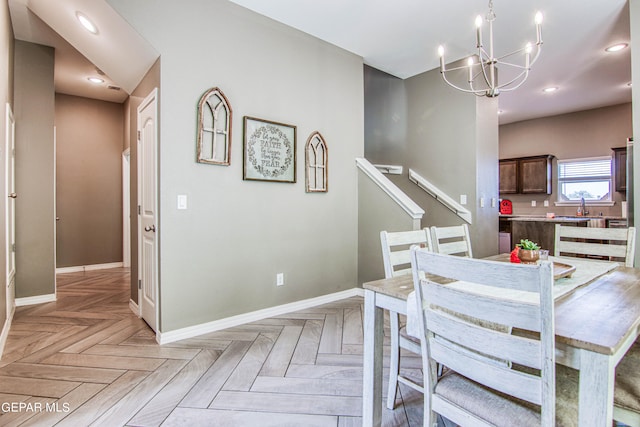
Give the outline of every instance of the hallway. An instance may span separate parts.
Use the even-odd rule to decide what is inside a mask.
[[[353,298],[161,346],[156,343],[154,334],[129,308],[129,271],[125,268],[58,275],[58,302],[17,308],[0,367],[0,426],[78,426],[82,425],[173,426],[357,426],[361,425],[362,359],[362,298]],[[405,426],[422,425],[422,396],[401,385],[395,411],[384,410],[384,426]],[[420,367],[417,358],[404,358],[405,366]]]

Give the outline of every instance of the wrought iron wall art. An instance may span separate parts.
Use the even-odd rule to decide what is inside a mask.
[[[326,142],[319,132],[315,130],[309,137],[305,146],[306,192],[328,192],[328,152]]]
[[[243,180],[251,180],[296,183],[296,126],[244,116],[244,155]]]
[[[214,87],[203,94],[198,105],[198,125],[197,148],[197,162],[202,163],[220,165],[230,165],[231,159],[232,123],[232,110],[228,100],[222,91],[218,88]]]

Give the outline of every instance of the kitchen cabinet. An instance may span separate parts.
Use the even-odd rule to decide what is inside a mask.
[[[518,162],[515,158],[511,160],[500,160],[499,165],[499,190],[500,194],[514,194],[518,193],[518,178],[517,174],[518,170]]]
[[[552,194],[552,161],[554,156],[550,155],[542,155],[540,156],[535,156],[511,159],[504,159],[499,161],[500,185],[500,194]]]
[[[615,191],[622,192],[626,192],[627,170],[627,151],[626,147],[617,147],[612,149],[614,153],[614,166],[613,166],[615,185]]]

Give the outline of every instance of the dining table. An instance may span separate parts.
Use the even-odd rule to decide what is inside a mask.
[[[621,266],[616,264],[605,272],[579,285],[555,299],[554,308],[556,344],[556,362],[579,370],[579,387],[578,426],[611,427],[613,414],[613,398],[616,366],[640,334],[640,269]],[[407,315],[407,298],[414,288],[412,274],[363,283],[365,297],[364,308],[363,412],[363,426],[380,426],[382,417],[382,389],[383,369],[384,309]],[[508,253],[488,258],[495,260],[508,260]],[[591,261],[573,261],[562,258],[562,262],[579,264]]]

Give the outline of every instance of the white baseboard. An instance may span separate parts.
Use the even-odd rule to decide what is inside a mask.
[[[8,336],[11,324],[12,324],[13,314],[15,311],[14,309],[13,312],[8,318],[5,323],[1,333],[0,336],[0,359],[1,361],[3,355],[4,349]]]
[[[271,317],[285,314],[304,309],[311,308],[316,306],[333,302],[355,296],[364,296],[364,290],[361,288],[353,288],[348,290],[290,303],[230,317],[202,324],[166,332],[158,332],[155,337],[160,344],[165,344],[201,335],[252,322]]]
[[[117,262],[113,263],[97,264],[92,265],[78,266],[56,268],[56,273],[58,274],[65,273],[80,272],[96,270],[116,268],[120,268],[123,267],[123,262]]]
[[[138,304],[132,300],[130,299],[129,303],[129,307],[134,314],[138,317],[140,317],[140,313]]]
[[[56,299],[56,294],[49,294],[45,295],[37,295],[34,297],[16,298],[16,307],[21,307],[27,305],[41,304],[47,302],[54,302]]]

